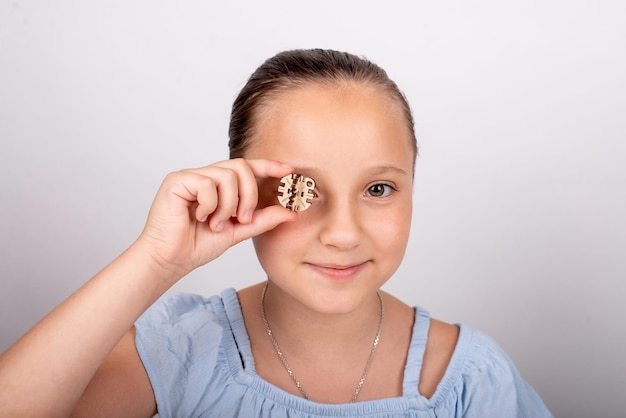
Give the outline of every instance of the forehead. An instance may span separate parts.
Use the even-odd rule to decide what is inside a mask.
[[[376,163],[376,165],[401,165],[404,170],[407,163],[412,167],[413,159],[412,139],[400,105],[386,93],[373,86],[354,83],[350,84],[329,86],[316,84],[302,86],[284,91],[267,101],[257,116],[255,133],[245,154],[246,158],[265,158],[276,159],[290,164],[308,166],[352,160]]]

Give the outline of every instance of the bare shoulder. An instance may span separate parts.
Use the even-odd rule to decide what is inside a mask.
[[[420,376],[420,381],[418,389],[421,395],[430,398],[436,390],[437,386],[443,377],[453,354],[456,346],[459,334],[459,329],[457,326],[440,321],[435,319],[431,319],[427,342],[425,350],[423,364]]]
[[[133,326],[124,336],[105,360],[86,389],[74,411],[71,417],[152,417],[156,412],[156,403],[151,385],[146,371],[140,358],[135,345],[135,330]]]

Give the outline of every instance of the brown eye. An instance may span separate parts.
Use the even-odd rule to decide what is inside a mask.
[[[368,195],[376,198],[380,198],[388,196],[392,191],[392,187],[386,184],[374,184],[367,189],[367,193]]]

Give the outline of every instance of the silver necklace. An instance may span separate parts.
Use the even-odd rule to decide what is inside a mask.
[[[268,336],[278,356],[285,368],[287,372],[301,394],[305,399],[310,400],[307,394],[291,369],[278,343],[274,337],[272,331],[266,318],[264,304],[266,291],[268,285],[266,283],[263,289],[261,297],[261,316]],[[380,304],[380,316],[377,330],[375,338],[366,364],[362,375],[351,398],[351,403],[355,403],[359,394],[366,379],[368,372],[373,360],[379,341],[384,318],[384,305],[383,300],[379,292],[377,290],[377,294]]]

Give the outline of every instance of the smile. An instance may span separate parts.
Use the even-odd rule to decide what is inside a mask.
[[[313,271],[329,279],[336,281],[346,281],[350,280],[356,276],[366,265],[368,261],[356,264],[343,266],[341,265],[323,265],[311,263],[306,263]]]

